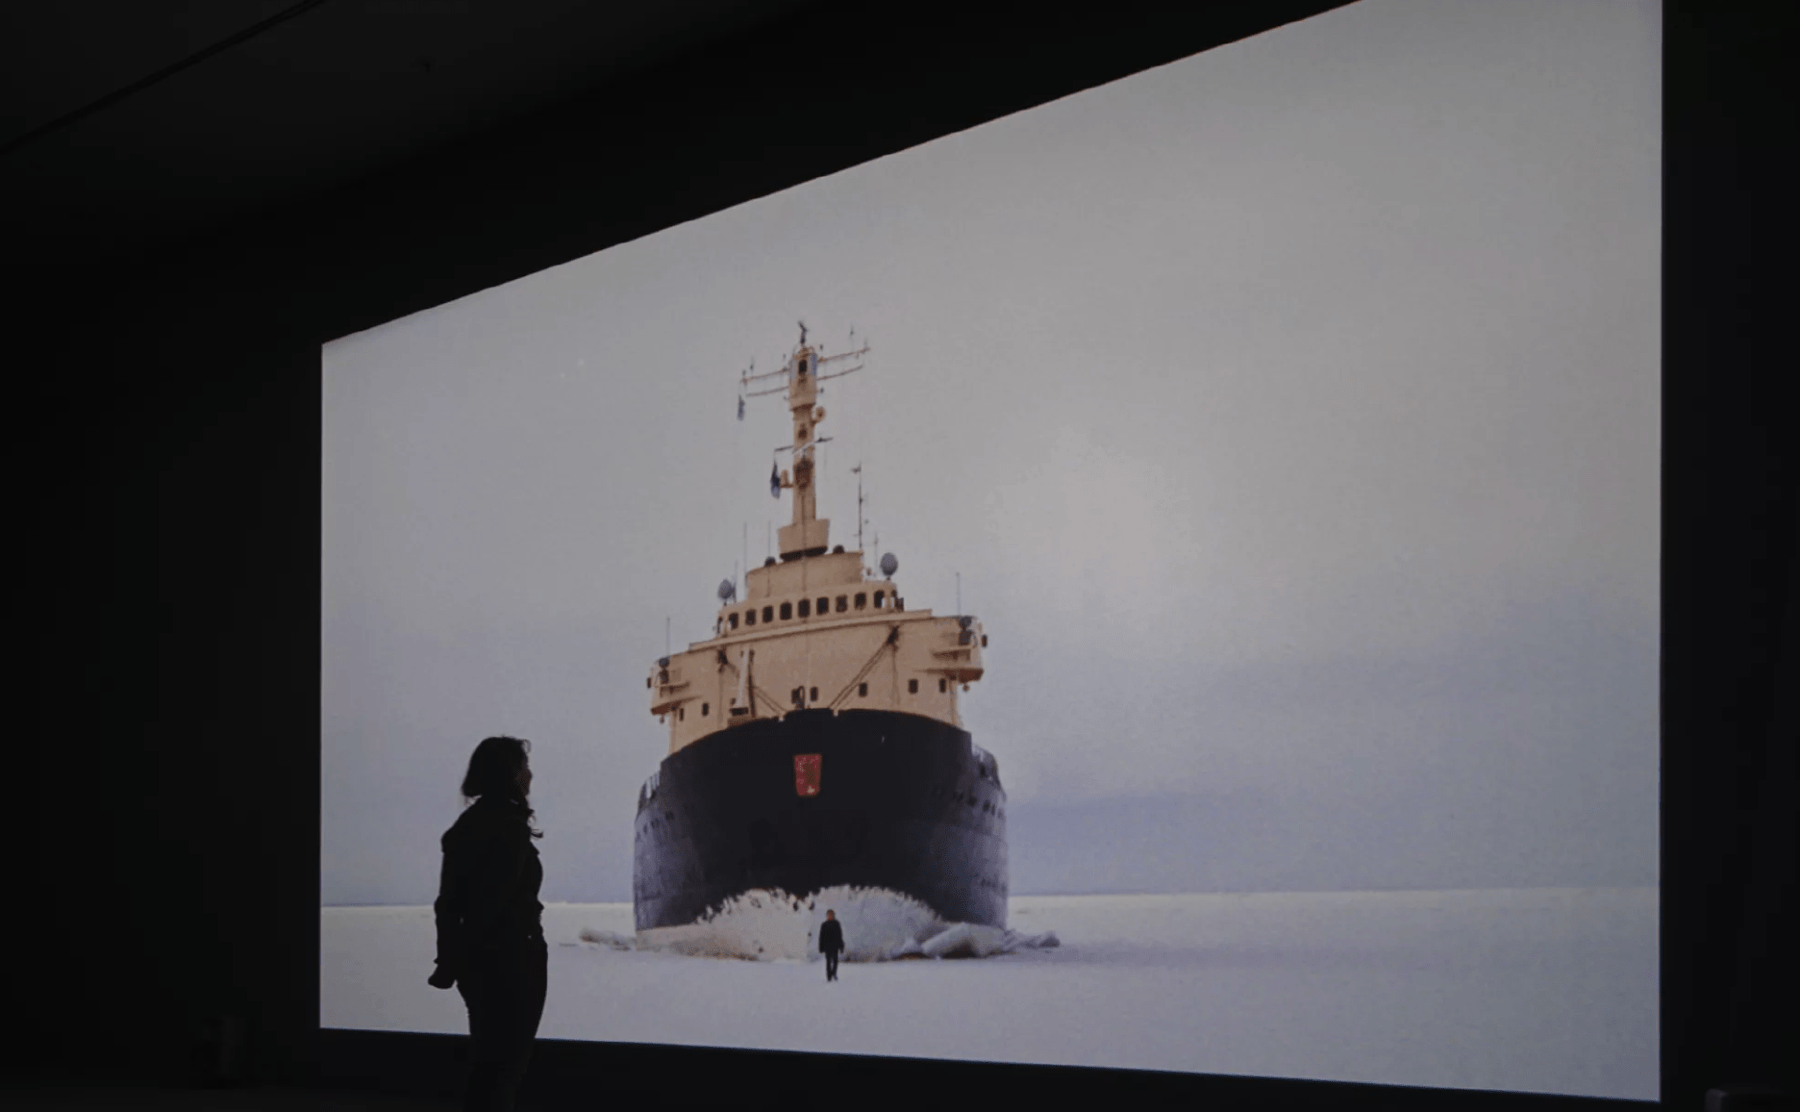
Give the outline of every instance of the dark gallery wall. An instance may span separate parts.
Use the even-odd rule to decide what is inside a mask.
[[[1662,932],[1661,953],[1663,1095],[1669,1107],[1698,1108],[1712,1086],[1771,1087],[1800,1094],[1800,961],[1796,957],[1795,846],[1800,843],[1795,756],[1800,737],[1800,415],[1783,380],[1791,378],[1796,197],[1779,151],[1791,149],[1794,45],[1800,22],[1792,8],[1681,2],[1665,4],[1663,326]]]
[[[816,3],[508,127],[424,155],[400,167],[191,235],[14,264],[1,350],[19,442],[13,465],[18,637],[29,726],[12,740],[30,759],[10,776],[17,861],[5,903],[14,959],[12,1068],[58,1077],[180,1084],[216,1076],[236,1016],[242,1044],[225,1071],[245,1080],[431,1087],[416,1075],[451,1052],[446,1040],[317,1032],[320,343],[779,189],[1337,5],[1294,2],[1170,9],[1136,1],[1066,7],[917,5],[884,13]],[[1720,6],[1673,2],[1666,7],[1663,1042],[1666,1103],[1698,1109],[1706,1086],[1734,1080],[1795,1083],[1784,1048],[1794,1045],[1793,869],[1800,496],[1796,475],[1785,282],[1793,213],[1777,169],[1776,85],[1791,33]],[[948,1065],[866,1062],[895,1092],[1007,1083],[1026,1097],[1129,1085],[1139,1099],[1381,1103],[1362,1088]],[[729,1068],[745,1079],[792,1076],[790,1056],[614,1047],[548,1049],[539,1090],[604,1069],[609,1093],[656,1092],[674,1072]],[[856,80],[824,84],[781,58],[846,57]],[[1412,1107],[1513,1107],[1466,1094]]]

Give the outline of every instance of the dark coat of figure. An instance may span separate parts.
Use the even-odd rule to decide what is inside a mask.
[[[835,918],[835,912],[828,909],[826,921],[820,927],[819,943],[820,951],[825,955],[827,976],[828,981],[836,981],[839,954],[844,948],[844,943],[841,925]]]
[[[434,905],[438,937],[437,968],[428,981],[438,989],[458,988],[469,1012],[471,1067],[464,1107],[467,1112],[505,1112],[510,1109],[527,1065],[544,1006],[547,981],[547,946],[541,929],[541,867],[527,799],[531,775],[527,760],[528,742],[498,736],[484,740],[476,750],[463,785],[464,797],[477,797],[442,838],[443,860],[439,897]]]

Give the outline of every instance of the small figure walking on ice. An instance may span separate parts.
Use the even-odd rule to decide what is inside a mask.
[[[821,926],[819,940],[820,951],[825,955],[827,978],[828,982],[836,981],[839,952],[845,948],[841,926],[836,919],[834,910],[827,910],[827,920]]]

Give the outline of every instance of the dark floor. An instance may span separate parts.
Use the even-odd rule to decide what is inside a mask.
[[[342,1112],[444,1112],[457,1107],[457,1103],[420,1098],[266,1088],[199,1090],[54,1086],[31,1087],[0,1087],[0,1106],[18,1112],[178,1112]]]

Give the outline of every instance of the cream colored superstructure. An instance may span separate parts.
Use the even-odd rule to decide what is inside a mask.
[[[820,363],[830,363],[805,343],[801,344],[783,371],[794,428],[794,467],[778,476],[780,487],[794,492],[794,522],[779,529],[781,558],[747,572],[744,594],[720,608],[712,637],[656,662],[646,682],[652,693],[650,711],[670,725],[670,753],[722,729],[804,708],[889,710],[922,715],[960,726],[958,691],[982,677],[985,635],[975,619],[906,610],[894,580],[864,566],[863,552],[828,549],[828,522],[816,516],[813,449],[824,409],[816,406]]]

